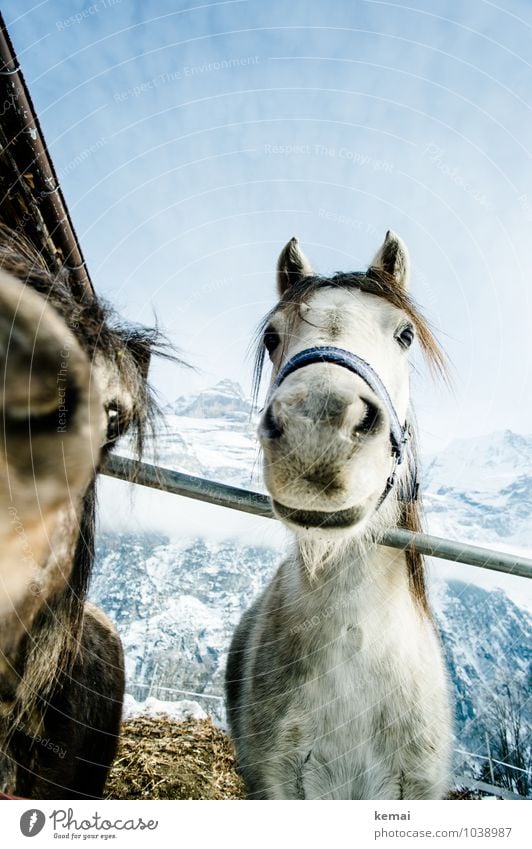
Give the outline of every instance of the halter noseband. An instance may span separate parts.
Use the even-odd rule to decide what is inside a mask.
[[[417,471],[413,454],[410,447],[411,430],[408,423],[401,424],[390,396],[382,380],[369,363],[347,350],[331,346],[314,346],[297,353],[283,365],[274,382],[275,389],[291,374],[304,366],[316,363],[331,363],[342,367],[361,377],[379,399],[388,413],[390,424],[390,439],[394,464],[379,502],[380,506],[395,484],[397,468],[402,462],[408,450],[411,463],[411,475],[401,486],[398,494],[399,500],[411,502],[417,499]]]

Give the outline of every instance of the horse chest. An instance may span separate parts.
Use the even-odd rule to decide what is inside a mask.
[[[407,645],[409,641],[397,635],[395,642],[391,635],[375,627],[370,627],[367,622],[359,625],[343,624],[335,634],[328,630],[324,632],[322,647],[314,651],[314,662],[302,687],[301,694],[313,718],[314,731],[327,736],[334,735],[336,729],[344,729],[343,735],[347,726],[355,736],[373,738],[380,715],[385,711],[393,724],[393,713],[400,717],[404,712],[406,703],[415,697],[419,675],[419,665],[416,657],[408,657]]]
[[[303,758],[302,783],[305,797],[358,798],[396,798],[400,795],[401,753],[407,753],[414,737],[422,733],[428,711],[421,690],[421,683],[429,673],[431,651],[420,653],[412,648],[426,638],[424,623],[406,600],[404,606],[399,603],[391,616],[365,615],[346,610],[326,623],[319,634],[310,635],[302,647],[302,656],[307,658],[304,677],[295,693],[293,702],[284,719],[284,725],[289,737],[296,726],[299,730],[299,750]]]

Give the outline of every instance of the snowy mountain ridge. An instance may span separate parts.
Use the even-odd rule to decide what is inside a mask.
[[[212,418],[229,417],[241,420],[251,414],[252,408],[251,402],[246,398],[239,384],[227,379],[209,388],[204,390],[198,394],[178,397],[176,401],[165,408],[166,413],[178,416],[201,418]]]
[[[532,435],[526,436],[508,430],[500,431],[470,439],[456,439],[451,441],[445,451],[439,454],[429,465],[425,474],[425,487],[435,493],[441,488],[475,492],[492,492],[500,490],[513,483],[516,478],[532,476]]]

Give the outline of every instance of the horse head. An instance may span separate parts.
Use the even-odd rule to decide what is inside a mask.
[[[402,492],[412,492],[415,471],[408,443],[410,438],[409,415],[410,350],[416,335],[436,365],[441,364],[441,354],[425,322],[408,296],[409,260],[406,247],[398,236],[389,231],[366,272],[338,273],[331,277],[315,276],[296,239],[289,240],[278,259],[277,278],[279,301],[262,324],[262,343],[272,362],[272,377],[267,401],[259,426],[259,437],[264,454],[265,479],[277,516],[300,533],[316,529],[322,536],[363,534],[377,515],[389,525],[396,515]],[[263,353],[259,353],[258,370],[260,374]]]

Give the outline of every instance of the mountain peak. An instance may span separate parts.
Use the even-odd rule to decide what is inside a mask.
[[[245,400],[245,396],[239,383],[238,383],[227,378],[220,381],[213,386],[203,392],[214,392],[227,393],[243,399]]]
[[[512,482],[519,476],[532,474],[532,436],[523,435],[507,429],[471,438],[463,438],[452,440],[446,449],[435,457],[426,470],[425,483],[429,490],[435,492],[442,486],[467,491],[498,491]]]
[[[213,386],[205,389],[196,394],[178,397],[168,410],[175,415],[204,419],[209,418],[236,418],[241,421],[250,415],[252,407],[239,384],[229,379],[223,379]]]

